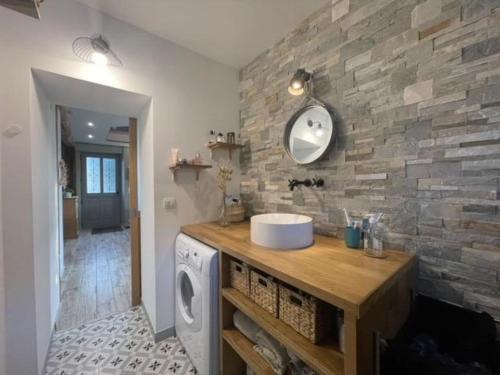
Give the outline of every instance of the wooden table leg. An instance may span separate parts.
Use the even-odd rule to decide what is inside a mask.
[[[370,310],[366,312],[358,319],[356,313],[344,311],[345,346],[344,361],[345,375],[376,375],[376,359],[375,351],[376,347],[375,342],[377,332],[386,338],[393,338],[406,321],[411,308],[415,275],[414,270],[409,270],[400,279],[387,289],[387,292],[371,306]]]

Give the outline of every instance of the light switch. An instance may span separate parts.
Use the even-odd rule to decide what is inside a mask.
[[[163,199],[163,208],[166,210],[172,210],[176,208],[176,198],[174,197],[167,197]]]

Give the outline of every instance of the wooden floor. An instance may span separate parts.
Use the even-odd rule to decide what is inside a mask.
[[[59,315],[56,325],[57,331],[75,327],[89,321],[102,318],[114,313],[127,310],[130,306],[131,299],[130,284],[131,277],[130,254],[130,234],[128,229],[118,232],[92,235],[90,231],[82,231],[78,239],[65,241],[65,272],[61,287],[61,301]]]

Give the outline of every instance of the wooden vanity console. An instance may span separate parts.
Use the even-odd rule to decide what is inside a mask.
[[[264,248],[250,242],[250,224],[246,222],[223,228],[214,223],[188,225],[181,228],[182,232],[220,251],[220,281],[221,295],[220,302],[221,342],[221,373],[227,375],[245,374],[246,365],[250,366],[257,374],[273,374],[272,369],[263,358],[253,350],[253,344],[233,326],[233,314],[236,309],[240,310],[317,372],[323,374],[371,375],[375,373],[375,332],[387,338],[393,337],[406,320],[411,304],[416,259],[414,255],[397,251],[387,251],[388,257],[384,259],[376,259],[364,256],[362,252],[346,248],[343,240],[317,235],[313,246],[300,250],[279,250]],[[231,259],[239,260],[344,311],[345,337],[345,353],[341,352],[337,342],[333,339],[315,345],[257,305],[246,296],[230,286],[229,277],[229,263]]]

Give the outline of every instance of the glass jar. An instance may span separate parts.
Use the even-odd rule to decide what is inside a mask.
[[[386,232],[386,228],[384,224],[379,222],[373,222],[371,219],[366,234],[367,236],[367,246],[365,249],[365,255],[378,258],[383,258],[387,255],[384,253],[383,242]]]

